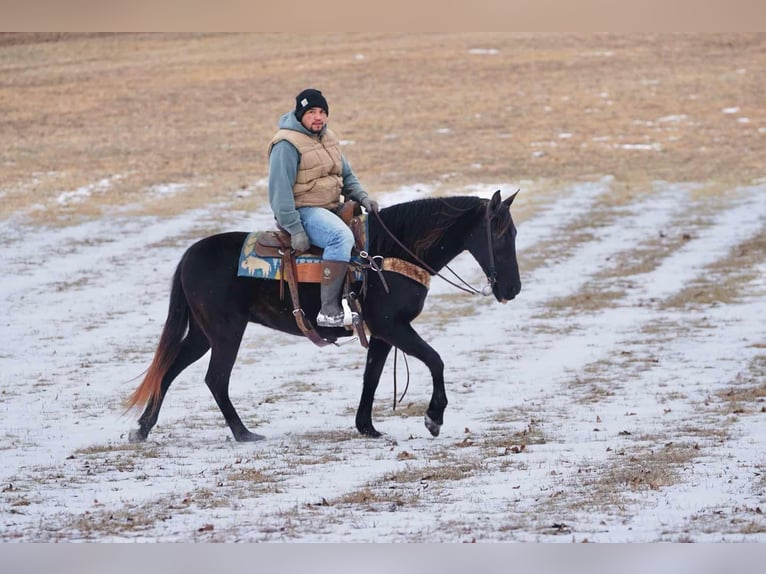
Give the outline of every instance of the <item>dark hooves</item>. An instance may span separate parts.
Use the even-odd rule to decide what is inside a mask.
[[[437,423],[430,418],[427,413],[424,417],[424,423],[426,427],[433,437],[438,437],[440,432],[441,424]]]
[[[358,428],[358,431],[364,436],[372,438],[379,438],[383,435],[372,426],[371,425],[362,428]]]
[[[254,442],[263,440],[267,437],[248,431],[239,434],[234,437],[237,442]]]
[[[128,439],[130,443],[137,443],[146,442],[147,436],[144,432],[139,429],[134,429],[129,432]]]

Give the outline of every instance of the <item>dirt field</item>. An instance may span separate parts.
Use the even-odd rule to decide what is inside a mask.
[[[330,101],[331,125],[347,143],[346,155],[370,192],[378,193],[417,183],[440,183],[446,190],[479,182],[532,180],[544,186],[613,175],[619,183],[641,190],[653,180],[710,182],[728,186],[762,178],[766,109],[763,103],[766,35],[526,35],[496,34],[352,34],[305,37],[284,35],[172,35],[0,36],[0,96],[4,145],[0,150],[3,196],[0,214],[29,213],[47,219],[97,214],[102,203],[165,213],[236,197],[237,191],[266,176],[266,149],[280,115],[294,105],[294,95],[307,85],[321,88]],[[74,208],[52,209],[61,190],[74,190],[108,180],[111,191]],[[146,198],[148,187],[170,183],[190,186],[182,201]],[[263,199],[261,193],[243,200],[243,207]]]
[[[763,433],[766,405],[766,144],[766,35],[556,35],[494,34],[188,35],[0,35],[0,265],[5,273],[0,290],[0,455],[0,539],[6,541],[592,541],[766,541],[766,444]],[[390,364],[380,384],[374,418],[385,439],[363,440],[352,430],[365,354],[356,345],[320,350],[297,339],[249,329],[234,373],[231,394],[245,421],[268,440],[252,445],[234,444],[203,382],[205,360],[190,368],[171,389],[156,429],[144,445],[127,444],[134,419],[121,417],[121,403],[151,359],[167,309],[168,284],[177,260],[191,242],[212,232],[268,226],[266,149],[280,115],[293,107],[295,93],[310,85],[322,89],[330,102],[330,119],[359,178],[383,206],[423,196],[522,190],[513,207],[524,290],[508,306],[471,298],[436,280],[417,328],[446,359],[449,402],[442,437],[431,439],[421,422],[430,391],[427,372],[414,361],[408,398],[392,412]],[[471,258],[456,261],[456,269],[476,284],[482,279]]]

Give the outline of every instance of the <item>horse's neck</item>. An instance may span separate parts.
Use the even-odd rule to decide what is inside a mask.
[[[466,213],[456,219],[443,231],[444,223],[439,217],[423,217],[417,221],[417,236],[402,229],[398,230],[391,229],[392,233],[400,239],[409,248],[406,250],[397,245],[390,248],[388,253],[381,253],[381,255],[402,258],[417,264],[425,263],[429,267],[435,271],[439,271],[465,250],[469,234],[474,226],[475,215]],[[417,242],[427,237],[431,234],[441,232],[441,236],[434,244],[423,250],[417,250]],[[387,235],[385,230],[379,228],[378,232]],[[416,253],[407,253],[408,250]]]
[[[422,258],[433,270],[439,271],[447,265],[456,257],[465,250],[465,236],[460,233],[451,233],[449,230],[442,239],[423,253]]]

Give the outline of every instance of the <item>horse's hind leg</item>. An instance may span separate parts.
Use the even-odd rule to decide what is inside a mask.
[[[211,357],[205,381],[231,430],[235,439],[239,442],[257,441],[266,438],[248,430],[241,420],[229,397],[229,387],[230,377],[237,355],[247,322],[245,320],[240,329],[234,329],[235,333],[231,333],[221,337],[213,342]]]
[[[208,339],[195,321],[190,319],[189,330],[181,345],[178,355],[162,379],[160,393],[157,403],[150,401],[139,419],[139,428],[131,431],[129,435],[129,442],[143,442],[156,423],[163,400],[171,384],[181,372],[204,355],[210,347]]]
[[[374,428],[372,421],[372,410],[375,392],[387,358],[391,349],[391,344],[372,336],[369,343],[366,366],[363,381],[363,388],[359,406],[357,411],[355,424],[358,431],[362,434],[375,438],[380,437],[381,433]]]

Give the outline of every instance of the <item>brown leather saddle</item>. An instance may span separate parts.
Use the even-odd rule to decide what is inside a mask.
[[[300,304],[299,289],[299,279],[296,261],[296,255],[314,255],[321,259],[323,249],[312,245],[307,252],[297,253],[292,250],[290,235],[279,226],[277,230],[260,233],[254,247],[255,254],[260,257],[282,258],[282,270],[280,282],[280,297],[284,300],[284,283],[287,282],[293,305],[293,314],[297,324],[302,333],[318,346],[324,346],[335,342],[321,337],[306,318]],[[364,222],[361,217],[362,213],[360,204],[353,201],[345,201],[335,211],[351,229],[355,239],[355,246],[358,251],[364,250],[366,242]],[[360,306],[355,296],[347,296],[347,301],[355,318],[351,327],[356,333],[362,346],[367,349],[368,343]],[[351,278],[349,271],[346,278],[343,292],[348,295]],[[318,277],[316,280],[311,282],[319,282]]]
[[[284,253],[291,251],[291,241],[289,233],[277,224],[277,229],[264,232],[259,235],[254,248],[254,253],[260,257],[283,257]],[[366,242],[364,224],[360,217],[362,213],[360,204],[354,201],[346,201],[337,207],[336,212],[351,229],[354,235],[356,250],[364,250]],[[292,254],[296,255],[314,255],[321,258],[323,250],[317,246],[311,245],[308,251]]]

